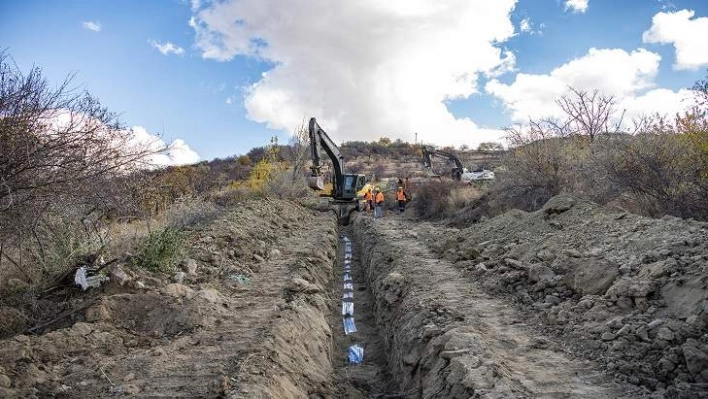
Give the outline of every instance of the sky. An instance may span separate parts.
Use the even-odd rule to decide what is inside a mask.
[[[430,144],[475,147],[483,141],[503,141],[503,127],[560,114],[555,101],[571,87],[613,95],[628,119],[654,113],[671,115],[691,105],[690,87],[708,74],[708,0],[351,0],[334,5],[328,0],[126,0],[109,2],[92,0],[0,0],[0,46],[24,72],[37,65],[54,85],[74,73],[73,85],[90,91],[143,139],[158,135],[174,148],[159,161],[164,164],[179,164],[243,154],[277,136],[282,143],[301,125],[313,116],[336,142],[388,138]]]

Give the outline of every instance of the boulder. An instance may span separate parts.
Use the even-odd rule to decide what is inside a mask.
[[[545,266],[538,264],[531,264],[528,269],[528,280],[530,283],[534,283],[552,281],[556,274],[549,268]]]
[[[587,295],[603,295],[611,286],[620,273],[617,265],[604,259],[583,258],[571,259],[567,260],[571,264],[572,276],[572,288],[577,292]]]
[[[698,348],[697,341],[690,339],[682,346],[683,353],[686,363],[687,368],[690,373],[695,375],[700,373],[708,368],[708,355],[704,352]]]

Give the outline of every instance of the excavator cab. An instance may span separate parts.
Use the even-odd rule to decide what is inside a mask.
[[[343,193],[341,195],[341,199],[353,199],[357,197],[359,191],[363,189],[366,184],[366,179],[365,175],[359,174],[345,174],[344,177]]]

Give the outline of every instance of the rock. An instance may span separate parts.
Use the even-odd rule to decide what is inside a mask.
[[[266,260],[263,257],[257,254],[253,254],[253,258],[258,262],[263,262]]]
[[[186,273],[181,271],[176,273],[175,274],[172,279],[175,283],[180,284],[182,284],[186,275]]]
[[[673,340],[675,335],[674,334],[668,327],[662,327],[657,330],[656,336],[657,338],[668,342]]]
[[[545,303],[550,303],[548,304],[556,305],[560,303],[561,301],[559,297],[555,295],[547,295],[544,300]]]
[[[190,258],[185,260],[182,264],[182,270],[188,274],[191,275],[196,275],[198,266],[196,260]]]
[[[280,256],[281,255],[281,251],[275,248],[274,248],[270,250],[269,255],[270,258],[276,258]]]
[[[177,297],[187,297],[192,295],[193,290],[189,287],[185,285],[177,283],[169,284],[164,288],[165,293],[172,296]]]
[[[543,282],[552,281],[556,274],[549,268],[545,266],[538,264],[534,264],[529,266],[528,273],[528,281],[531,283]]]
[[[151,350],[151,355],[157,357],[161,357],[166,355],[166,351],[162,348],[160,347],[158,347]]]
[[[619,267],[619,272],[623,275],[627,275],[631,273],[632,269],[630,265],[628,264],[624,264]]]
[[[601,339],[604,341],[611,341],[615,339],[616,337],[616,335],[610,332],[606,332],[602,334]]]
[[[611,298],[619,298],[623,296],[638,298],[646,298],[653,290],[651,281],[637,278],[627,277],[621,277],[615,281],[606,293],[606,297]],[[636,298],[635,303],[636,305]]]
[[[669,360],[665,358],[662,358],[659,362],[659,366],[664,370],[668,372],[670,372],[674,370],[676,366],[674,363]]]
[[[106,321],[111,319],[111,314],[110,310],[105,302],[100,301],[85,310],[85,315],[86,321],[91,322]]]
[[[537,258],[543,261],[550,262],[554,260],[556,256],[550,251],[545,249],[540,251],[536,254]]]
[[[639,327],[635,333],[635,334],[638,338],[645,342],[649,342],[650,339],[649,338],[648,332],[645,328],[641,327],[640,328]]]
[[[509,258],[505,258],[504,261],[507,265],[513,268],[522,270],[526,270],[527,268],[523,263],[515,259]]]
[[[631,326],[628,324],[626,324],[616,332],[618,336],[622,336],[627,335],[630,331],[631,333]]]
[[[318,293],[322,291],[320,287],[305,280],[301,278],[293,278],[290,282],[286,289],[289,291],[298,293],[300,292],[308,294]]]
[[[483,271],[484,272],[489,271],[484,263],[480,263],[475,266],[475,270],[479,271]]]
[[[11,384],[11,379],[7,376],[3,374],[0,374],[0,387],[5,388],[10,388]]]
[[[665,285],[661,290],[661,296],[665,301],[668,308],[676,317],[684,319],[693,314],[697,314],[700,309],[706,293],[706,290],[703,285],[704,283],[697,277],[688,281],[683,281],[671,282]]]
[[[620,329],[624,324],[624,317],[622,316],[618,316],[613,318],[606,323],[607,326],[614,329]]]
[[[689,372],[694,375],[698,374],[705,370],[708,366],[708,355],[704,352],[698,348],[698,342],[690,338],[683,346],[682,348],[687,367]]]
[[[582,254],[577,250],[573,249],[567,249],[565,252],[566,256],[573,258],[582,258]]]
[[[193,298],[198,296],[210,303],[221,303],[222,301],[221,296],[217,290],[212,288],[204,288],[195,293],[192,297]]]
[[[602,295],[610,288],[615,280],[619,275],[619,269],[616,264],[603,259],[577,259],[579,260],[569,261],[571,267],[575,270],[573,274],[573,289],[583,294]]]
[[[559,195],[552,198],[544,205],[542,209],[545,214],[548,215],[560,214],[569,210],[575,205],[576,199],[570,196],[566,195]]]
[[[555,220],[553,220],[549,222],[549,224],[550,226],[555,228],[559,230],[561,230],[563,229],[563,225],[559,222]]]
[[[131,281],[132,279],[121,267],[120,265],[115,265],[111,270],[109,274],[110,281],[122,286]]]
[[[647,325],[647,329],[650,330],[651,330],[658,327],[663,324],[664,324],[664,320],[662,319],[654,319],[653,321],[648,324]]]

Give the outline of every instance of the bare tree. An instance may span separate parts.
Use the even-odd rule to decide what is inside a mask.
[[[614,96],[610,96],[602,94],[597,90],[587,91],[569,87],[570,93],[562,96],[556,103],[563,111],[567,118],[563,123],[562,127],[571,134],[588,136],[591,142],[595,140],[599,135],[609,133],[619,133],[624,115],[624,110],[618,115]]]
[[[79,219],[80,225],[84,219],[96,220],[96,213],[121,205],[125,198],[119,193],[120,187],[112,183],[116,178],[123,177],[147,164],[150,155],[162,150],[149,143],[135,142],[133,132],[119,125],[116,114],[110,112],[94,97],[83,91],[70,88],[71,76],[54,89],[42,75],[41,69],[34,67],[26,74],[22,73],[4,52],[0,54],[0,244],[4,249],[0,256],[9,259],[8,250],[26,245],[28,239],[35,242],[40,255],[44,254],[43,242],[48,235],[59,236],[63,233],[50,225],[57,214]]]
[[[295,130],[290,140],[291,153],[291,157],[290,161],[292,165],[293,177],[293,182],[306,173],[307,166],[311,158],[310,149],[310,142],[309,133],[304,120]]]

